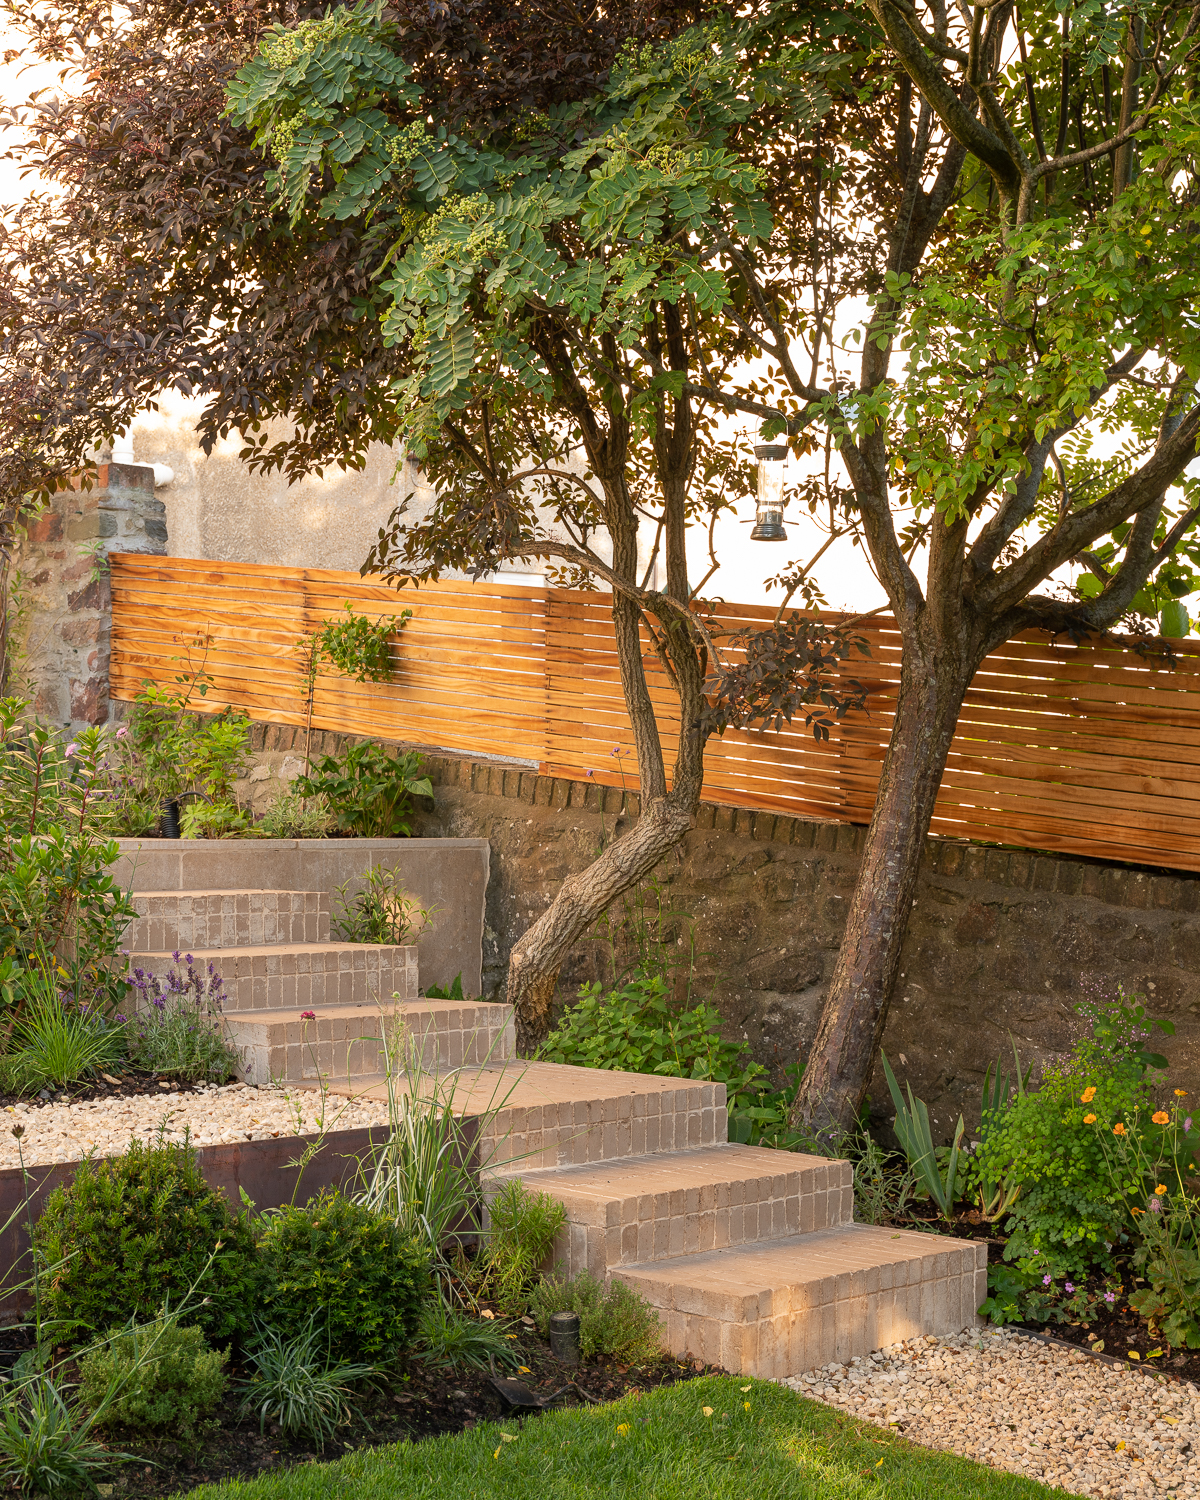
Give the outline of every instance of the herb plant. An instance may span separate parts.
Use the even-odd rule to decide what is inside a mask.
[[[80,1361],[80,1394],[85,1407],[102,1413],[102,1423],[152,1431],[164,1431],[194,1439],[198,1420],[216,1409],[225,1393],[229,1352],[210,1349],[199,1327],[181,1327],[176,1319],[168,1318],[158,1323],[144,1326],[135,1325],[87,1353]]]
[[[402,945],[413,942],[431,923],[431,913],[402,889],[398,871],[376,866],[355,881],[348,880],[336,888],[338,906],[333,915],[332,924],[335,934],[345,942]],[[358,887],[353,895],[348,894],[352,885]]]
[[[567,1222],[567,1213],[562,1204],[548,1194],[527,1188],[519,1179],[515,1178],[503,1184],[489,1205],[489,1234],[477,1262],[477,1279],[473,1288],[477,1295],[493,1298],[505,1313],[514,1316],[523,1314],[538,1273],[552,1250],[555,1239]]]
[[[199,969],[190,953],[182,958],[176,950],[171,967],[163,979],[138,967],[133,970],[131,985],[137,1012],[126,1026],[130,1055],[144,1069],[191,1082],[202,1078],[221,1083],[235,1074],[241,1059],[227,1037],[223,1015],[226,997],[223,980],[212,961]]]
[[[572,1311],[580,1316],[580,1351],[584,1358],[606,1353],[626,1363],[645,1363],[661,1353],[662,1335],[658,1313],[640,1294],[614,1277],[606,1288],[586,1271],[568,1280],[549,1277],[541,1281],[530,1296],[530,1310],[542,1335],[547,1336],[551,1314],[561,1311]]]
[[[295,790],[303,797],[324,797],[335,814],[339,831],[356,836],[374,838],[409,836],[416,798],[433,796],[431,781],[419,774],[424,760],[415,750],[392,757],[378,742],[369,741],[347,746],[340,755],[324,755],[311,772],[295,779]]]

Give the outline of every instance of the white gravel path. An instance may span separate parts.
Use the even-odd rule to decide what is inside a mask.
[[[950,1451],[1076,1494],[1119,1499],[1154,1496],[1200,1497],[1200,1388],[1121,1368],[1002,1329],[915,1340],[851,1362],[786,1380],[783,1384],[882,1426],[893,1426],[918,1444]]]
[[[74,1161],[85,1155],[108,1156],[123,1153],[132,1137],[148,1142],[163,1126],[168,1138],[181,1139],[188,1128],[194,1145],[208,1145],[318,1132],[323,1108],[325,1129],[348,1129],[387,1123],[386,1102],[371,1100],[352,1101],[331,1096],[323,1103],[317,1091],[256,1088],[239,1083],[183,1093],[164,1089],[160,1095],[142,1095],[67,1103],[20,1103],[6,1107],[7,1129],[0,1117],[0,1168],[19,1167],[18,1141],[10,1132],[17,1123],[25,1129],[19,1144],[26,1167]]]

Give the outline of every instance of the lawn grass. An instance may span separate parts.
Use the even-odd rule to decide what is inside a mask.
[[[1039,1495],[1064,1500],[1063,1492],[953,1456],[917,1447],[894,1434],[844,1416],[777,1385],[735,1377],[705,1377],[598,1407],[555,1411],[537,1417],[486,1424],[463,1434],[351,1453],[335,1463],[309,1465],[248,1481],[210,1486],[190,1492],[189,1500],[528,1500],[612,1500],[616,1497],[645,1497],[650,1500],[866,1500],[1031,1500]]]

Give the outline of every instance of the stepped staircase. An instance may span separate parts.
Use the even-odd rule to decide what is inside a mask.
[[[849,1163],[728,1143],[724,1085],[516,1060],[511,1012],[506,1005],[419,998],[416,948],[346,944],[330,939],[330,896],[315,891],[207,890],[134,893],[137,916],[127,937],[132,966],[163,976],[180,955],[216,969],[225,981],[227,1026],[249,1083],[317,1087],[321,1078],[335,1094],[385,1098],[384,1049],[407,1036],[427,1070],[458,1070],[454,1106],[477,1120],[480,1168],[487,1196],[513,1176],[563,1202],[569,1218],[552,1258],[569,1274],[587,1270],[602,1281],[616,1277],[638,1290],[659,1310],[669,1351],[749,1375],[778,1379],[922,1334],[944,1334],[972,1326],[986,1293],[986,1245],[855,1224]]]

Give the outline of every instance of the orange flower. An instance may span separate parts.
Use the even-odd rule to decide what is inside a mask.
[[[1167,1189],[1166,1185],[1160,1184],[1155,1186],[1154,1193],[1157,1196],[1162,1196],[1167,1193]]]
[[[1187,1091],[1179,1089],[1175,1089],[1174,1092],[1175,1096],[1181,1098],[1187,1096]]]
[[[1153,1114],[1152,1119],[1155,1124],[1162,1125],[1169,1123],[1169,1115],[1164,1111],[1158,1111]]]
[[[1089,1113],[1083,1117],[1083,1123],[1087,1124],[1091,1124],[1095,1122],[1097,1117],[1094,1113]]]
[[[1090,1086],[1086,1088],[1081,1096],[1081,1102],[1086,1104],[1091,1103],[1097,1091],[1096,1086]]]
[[[1113,1127],[1113,1135],[1122,1136],[1126,1134],[1126,1129],[1123,1123],[1119,1123]]]

